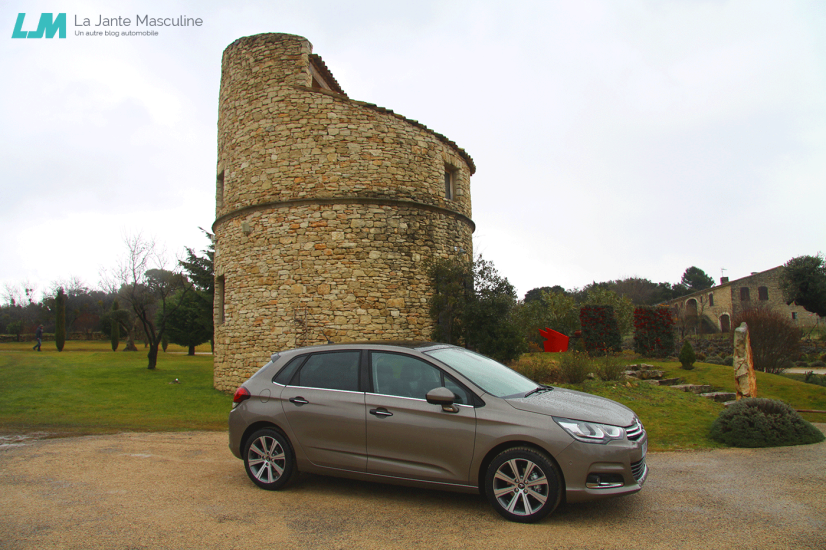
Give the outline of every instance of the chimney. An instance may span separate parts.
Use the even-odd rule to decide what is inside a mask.
[[[721,277],[720,282],[722,283],[720,284],[725,284],[729,282],[729,277]]]

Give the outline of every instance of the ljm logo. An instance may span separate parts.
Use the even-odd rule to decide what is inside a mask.
[[[29,38],[27,39],[43,38],[45,33],[45,38],[54,38],[55,34],[59,34],[59,38],[66,39],[66,13],[57,13],[57,17],[53,17],[53,13],[41,13],[37,30],[31,31],[24,31],[22,28],[26,14],[20,12],[17,17],[16,23],[13,31],[12,38]]]

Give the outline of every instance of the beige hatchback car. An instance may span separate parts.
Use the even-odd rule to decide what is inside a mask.
[[[229,446],[234,455],[243,460],[250,479],[264,489],[276,490],[285,487],[299,471],[365,480],[484,494],[496,510],[507,519],[520,522],[534,522],[550,514],[562,500],[580,501],[639,492],[646,478],[647,433],[633,411],[609,399],[535,383],[494,360],[459,347],[443,344],[406,342],[323,345],[280,352],[237,390],[229,420]]]

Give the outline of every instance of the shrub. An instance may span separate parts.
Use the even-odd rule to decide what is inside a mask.
[[[594,361],[597,376],[604,381],[614,381],[623,379],[627,369],[626,362],[622,357],[616,356],[605,356]]]
[[[612,306],[599,305],[582,307],[580,311],[580,320],[582,328],[582,334],[586,350],[591,354],[606,354],[611,351],[616,352],[621,352],[621,338]]]
[[[726,356],[723,360],[723,364],[729,366],[733,366],[733,362],[734,360],[733,356]]]
[[[696,360],[696,356],[692,346],[688,340],[685,340],[681,349],[679,356],[679,360],[681,364],[683,369],[688,370],[693,369],[693,364]]]
[[[586,379],[588,374],[593,370],[593,363],[588,353],[574,352],[559,353],[559,368],[561,380],[566,383],[575,384],[580,384]]]
[[[776,374],[784,371],[784,361],[797,357],[801,332],[785,315],[766,308],[759,307],[746,310],[737,315],[733,322],[733,326],[739,327],[742,322],[746,322],[749,330],[754,368],[764,372]]]
[[[706,355],[703,353],[699,353],[697,356],[697,361],[702,362],[704,362],[706,359]]]
[[[550,358],[557,355],[543,353],[524,355],[515,363],[510,368],[539,384],[552,384],[562,382],[559,366],[555,360]]]
[[[826,362],[825,362],[821,360],[816,360],[818,361],[813,361],[810,365],[811,367],[816,368],[826,368]]]
[[[747,398],[736,402],[721,413],[712,425],[710,433],[711,438],[730,446],[741,447],[770,447],[816,443],[824,440],[824,435],[815,427],[804,419],[791,407],[781,401],[759,398]]]
[[[673,318],[668,308],[638,307],[634,311],[634,350],[641,355],[648,357],[664,357],[673,351],[674,343]]]
[[[706,363],[718,365],[723,365],[723,360],[718,357],[714,356],[712,356],[705,361]]]

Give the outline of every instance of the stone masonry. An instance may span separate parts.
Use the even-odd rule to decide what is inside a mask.
[[[429,287],[425,263],[433,258],[471,257],[474,225],[471,219],[470,177],[476,169],[470,156],[449,139],[389,110],[348,98],[306,38],[282,34],[263,34],[236,40],[223,53],[218,130],[218,159],[216,189],[215,262],[216,273],[214,387],[233,391],[279,350],[330,341],[429,339],[433,326],[428,314]]]
[[[667,305],[675,307],[679,315],[698,315],[706,320],[706,327],[712,327],[715,332],[731,332],[735,327],[730,326],[736,316],[743,311],[753,307],[766,307],[785,314],[801,327],[815,325],[818,321],[818,316],[795,304],[787,305],[780,288],[779,280],[784,268],[780,266],[775,268],[732,281],[725,278],[721,280],[721,284],[706,290],[696,292],[670,301]]]

